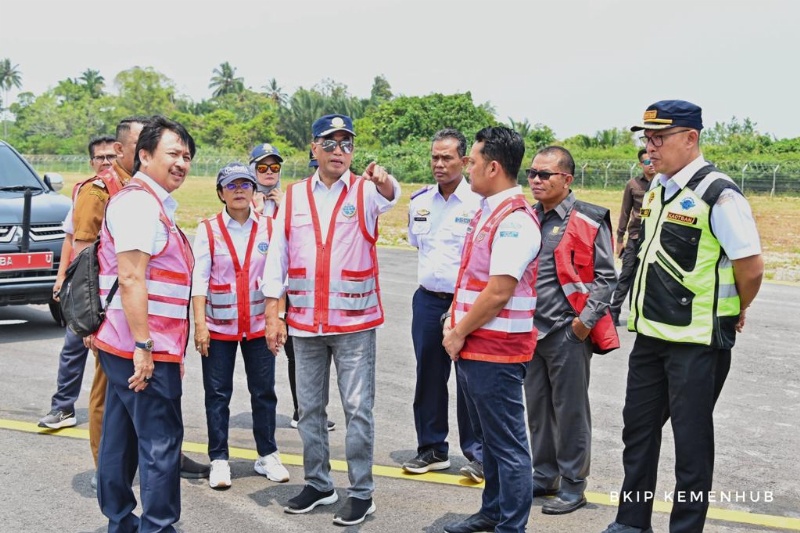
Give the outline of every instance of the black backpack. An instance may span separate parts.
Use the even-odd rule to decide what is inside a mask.
[[[61,310],[68,327],[72,329],[78,336],[85,337],[93,334],[98,330],[104,319],[106,310],[118,287],[118,279],[116,279],[104,302],[100,299],[99,288],[99,265],[97,254],[99,239],[80,252],[67,268],[64,281],[59,295]]]

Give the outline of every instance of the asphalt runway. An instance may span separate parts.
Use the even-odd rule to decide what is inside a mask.
[[[747,326],[734,351],[732,368],[716,410],[716,504],[712,502],[706,532],[800,531],[800,427],[800,385],[796,336],[800,311],[800,287],[766,284],[749,312]],[[78,427],[54,432],[40,430],[35,423],[47,412],[55,386],[58,356],[64,331],[54,326],[45,306],[0,307],[0,480],[0,532],[105,532],[107,523],[99,510],[90,482],[93,470],[88,440],[87,405],[93,370],[91,355],[77,406]],[[387,322],[378,334],[375,462],[377,511],[361,525],[346,529],[388,532],[440,532],[444,524],[462,519],[480,508],[481,489],[457,474],[466,461],[459,453],[454,422],[451,440],[451,469],[420,476],[404,475],[398,466],[415,455],[416,442],[412,411],[415,366],[410,336],[411,297],[416,287],[416,253],[405,250],[380,249],[381,283]],[[249,401],[241,359],[237,365],[231,410],[232,488],[220,493],[209,488],[204,480],[182,480],[182,532],[262,531],[312,532],[341,530],[331,522],[339,503],[299,516],[283,514],[283,505],[303,487],[302,446],[297,431],[290,427],[291,405],[284,355],[277,356],[278,419],[277,442],[292,479],[287,484],[275,484],[253,473],[254,448]],[[615,518],[614,491],[618,491],[622,480],[621,413],[632,334],[620,329],[623,347],[613,353],[593,358],[591,392],[594,431],[592,469],[587,492],[589,506],[559,518],[540,513],[541,499],[535,500],[527,530],[542,532],[600,532]],[[187,355],[183,402],[186,452],[204,462],[206,433],[199,354],[192,351]],[[665,428],[653,525],[656,531],[668,531],[669,494],[674,484],[671,432]],[[344,418],[334,383],[328,413],[339,425],[329,436],[339,499],[343,502],[347,480],[344,458]],[[450,419],[456,420],[452,401]]]

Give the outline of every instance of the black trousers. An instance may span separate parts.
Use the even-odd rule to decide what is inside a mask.
[[[622,304],[626,300],[636,272],[636,244],[638,239],[633,239],[629,237],[627,241],[621,257],[622,263],[616,287],[612,296],[612,302],[609,309],[612,317],[619,317]]]
[[[703,531],[708,505],[708,494],[712,487],[714,460],[714,439],[713,410],[730,368],[732,352],[705,346],[674,343],[638,335],[630,355],[626,397],[623,413],[624,424],[623,435],[623,463],[625,476],[620,495],[617,522],[645,529],[650,526],[654,498],[664,498],[655,493],[663,425],[671,419],[675,445],[675,474],[676,480],[670,524],[670,533]]]

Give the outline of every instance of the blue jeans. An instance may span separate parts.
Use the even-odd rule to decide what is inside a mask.
[[[251,402],[254,438],[259,456],[269,455],[277,450],[275,438],[277,400],[274,388],[275,380],[275,357],[268,349],[264,337],[250,340],[230,341],[211,339],[207,358],[201,355],[208,436],[208,453],[211,460],[229,459],[228,438],[230,411],[229,407],[233,392],[233,377],[236,360],[237,346],[241,347]]]
[[[375,387],[376,331],[372,330],[338,335],[323,335],[312,337],[294,337],[297,391],[299,408],[298,429],[303,442],[303,458],[306,483],[317,490],[326,491],[333,489],[334,485],[330,473],[330,457],[326,409],[329,398],[330,365],[332,360],[336,367],[338,385],[346,421],[345,452],[350,483],[347,496],[369,499],[375,488],[372,474],[374,439],[374,423],[373,414]]]
[[[449,394],[447,385],[453,364],[442,344],[443,337],[440,316],[449,309],[453,299],[441,299],[418,288],[412,299],[412,337],[416,359],[416,386],[413,406],[419,453],[431,448],[448,455],[449,447],[446,440],[449,431],[448,418],[448,408]],[[463,390],[456,379],[457,422],[459,430],[461,451],[468,460],[482,461],[481,439],[472,428]]]
[[[59,409],[65,411],[74,411],[74,405],[78,398],[80,392],[88,351],[83,343],[83,339],[67,327],[63,346],[59,356],[59,364],[57,378],[57,389],[51,400],[51,409]]]
[[[461,359],[459,363],[458,377],[461,381],[468,399],[469,415],[482,430],[483,438],[483,461],[485,482],[480,513],[493,520],[498,521],[495,532],[525,532],[532,502],[532,467],[525,422],[523,395],[523,383],[525,378],[527,363],[494,363]]]

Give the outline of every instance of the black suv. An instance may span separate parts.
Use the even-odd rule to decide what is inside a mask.
[[[61,324],[61,314],[57,303],[52,300],[52,291],[61,258],[61,249],[65,236],[62,224],[71,205],[70,199],[56,192],[63,188],[64,180],[59,174],[45,174],[43,181],[34,170],[17,151],[5,142],[0,141],[0,305],[48,304],[54,319]]]

